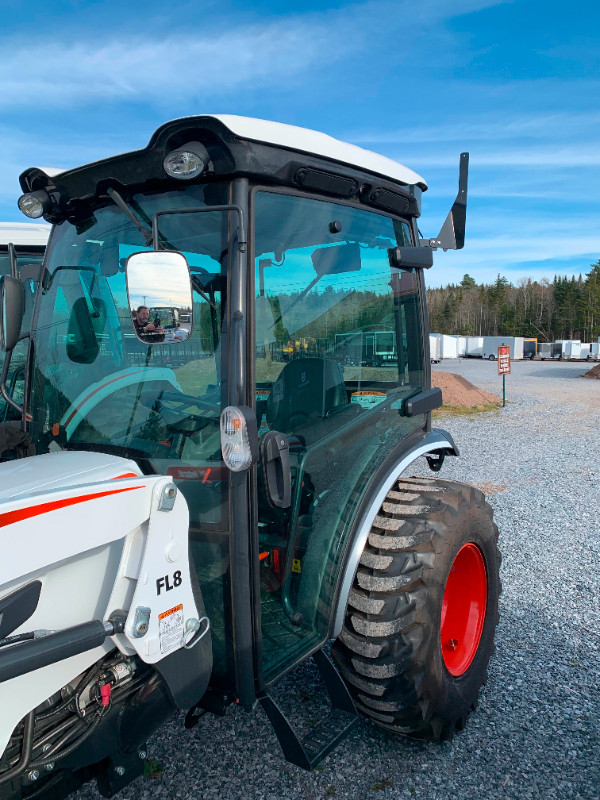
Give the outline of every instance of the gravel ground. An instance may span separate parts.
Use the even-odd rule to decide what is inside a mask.
[[[261,709],[250,715],[232,707],[223,720],[207,714],[193,732],[186,732],[178,715],[149,741],[148,755],[165,766],[158,778],[139,778],[116,797],[123,799],[168,798],[283,800],[289,798],[362,800],[368,798],[426,798],[430,800],[475,800],[501,798],[600,798],[600,446],[600,382],[576,379],[589,365],[572,363],[515,362],[507,379],[507,407],[494,412],[463,417],[438,416],[433,425],[450,430],[462,453],[458,459],[447,459],[440,476],[475,483],[487,492],[500,530],[500,544],[503,554],[501,616],[488,682],[466,729],[449,742],[435,744],[392,738],[366,721],[311,774],[284,762],[275,738]],[[308,662],[277,687],[283,705],[306,725],[322,713],[314,666]],[[452,360],[434,368],[460,374],[479,387],[501,395],[502,385],[495,363]],[[73,796],[82,799],[100,798],[92,784]],[[411,473],[432,474],[419,461]]]

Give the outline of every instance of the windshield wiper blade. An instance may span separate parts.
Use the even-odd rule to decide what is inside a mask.
[[[135,225],[144,237],[146,245],[150,248],[153,244],[153,237],[152,230],[144,226],[141,221],[128,206],[118,192],[110,186],[106,193],[108,196],[123,212]]]
[[[216,311],[218,311],[217,306],[203,290],[198,277],[192,274],[191,277],[191,282],[193,286],[197,293],[201,295],[204,300],[208,302],[211,307]]]

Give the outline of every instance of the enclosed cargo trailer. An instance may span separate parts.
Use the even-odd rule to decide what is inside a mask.
[[[557,360],[562,357],[562,344],[558,342],[542,342],[539,347],[539,355],[541,360],[553,359]]]
[[[439,363],[442,357],[441,354],[441,339],[439,334],[429,334],[430,354],[430,359],[432,363]]]
[[[451,335],[441,335],[441,355],[442,359],[453,359],[458,358],[458,337]]]
[[[538,349],[538,342],[537,338],[524,338],[524,344],[523,357],[532,360],[536,357]]]
[[[483,349],[482,358],[490,360],[496,360],[498,352],[498,347],[503,345],[510,346],[510,354],[511,360],[522,360],[524,357],[524,337],[517,337],[487,336],[483,338]]]
[[[483,341],[484,337],[468,336],[470,337],[466,337],[465,350],[465,357],[477,357],[481,358],[483,355]]]

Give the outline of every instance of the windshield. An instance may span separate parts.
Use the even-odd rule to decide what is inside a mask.
[[[193,335],[185,342],[146,344],[136,338],[127,299],[125,264],[129,254],[149,249],[141,232],[114,203],[94,209],[93,218],[77,227],[66,221],[55,227],[49,248],[44,283],[38,300],[30,407],[32,415],[31,433],[38,453],[58,448],[96,450],[135,459],[146,473],[170,474],[181,487],[190,507],[192,527],[198,523],[226,524],[225,484],[226,472],[220,459],[219,417],[226,390],[221,376],[226,376],[220,344],[226,285],[228,220],[227,212],[170,215],[161,219],[161,246],[183,252],[188,261],[194,288]],[[135,194],[127,202],[148,228],[156,211],[205,205],[205,187],[194,186],[161,194]],[[169,276],[165,274],[164,297],[168,305],[149,310],[166,320],[170,310]],[[210,205],[223,201],[227,189],[212,186]]]

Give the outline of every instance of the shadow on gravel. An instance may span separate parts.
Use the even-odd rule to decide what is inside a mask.
[[[589,370],[592,365],[582,362],[580,366],[580,371],[573,367],[560,367],[556,365],[549,364],[546,368],[540,368],[533,374],[527,377],[534,378],[569,379],[575,379]]]

